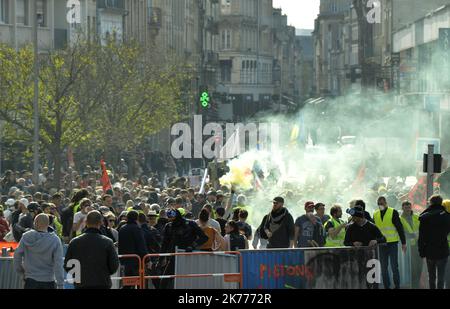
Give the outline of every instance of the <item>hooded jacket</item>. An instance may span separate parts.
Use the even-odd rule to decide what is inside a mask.
[[[450,214],[446,212],[444,207],[440,205],[431,205],[420,215],[419,220],[420,222],[418,244],[420,257],[436,260],[447,258],[449,254],[449,249],[447,237],[450,230]]]
[[[64,283],[63,258],[63,248],[60,240],[51,227],[48,232],[40,232],[33,230],[24,233],[19,244],[19,245],[14,254],[14,267],[17,272],[24,275],[25,279],[33,279],[39,282],[54,282],[56,277],[57,286],[61,288]]]
[[[294,232],[295,230],[293,217],[292,216],[287,209],[284,207],[275,212],[273,210],[268,216],[264,226],[264,230],[269,230],[273,235],[268,239],[268,243],[267,248],[289,248],[290,244],[290,241],[294,239]]]
[[[184,219],[177,210],[177,216],[175,221],[168,223],[164,228],[162,237],[163,239],[161,250],[162,253],[175,252],[175,247],[178,247],[180,249],[188,249],[198,247],[202,245],[207,242],[208,238],[200,227],[193,221]]]

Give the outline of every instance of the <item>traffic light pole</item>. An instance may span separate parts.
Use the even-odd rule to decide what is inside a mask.
[[[434,192],[433,188],[434,178],[434,145],[430,144],[432,145],[428,145],[428,152],[427,171],[427,200],[432,196]]]

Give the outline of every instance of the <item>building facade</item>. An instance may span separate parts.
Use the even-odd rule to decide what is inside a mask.
[[[38,48],[43,51],[54,49],[54,31],[55,27],[54,0],[36,0],[37,7],[34,9],[34,1],[22,0],[0,0],[0,42],[8,44],[17,49],[29,44],[33,43],[33,28],[34,16],[33,12],[36,12],[38,26]]]

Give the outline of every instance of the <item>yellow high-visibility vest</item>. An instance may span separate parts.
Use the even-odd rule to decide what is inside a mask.
[[[396,228],[392,222],[393,217],[394,209],[390,207],[388,207],[384,216],[382,220],[381,215],[381,211],[379,210],[375,211],[374,216],[375,225],[377,226],[385,237],[388,243],[398,242],[400,239],[399,235]]]
[[[412,214],[413,224],[413,226],[411,226],[407,220],[401,216],[400,217],[401,222],[404,228],[406,233],[415,234],[415,239],[411,239],[410,242],[411,245],[415,245],[417,242],[418,235],[420,223],[419,218],[419,216],[415,214]]]
[[[325,247],[344,247],[344,243],[346,232],[346,231],[344,227],[335,238],[332,238],[329,234],[328,236],[327,234]],[[335,220],[334,218],[330,218],[324,225],[325,226],[330,221],[333,225],[333,229],[337,228],[341,225],[346,224],[341,220]]]

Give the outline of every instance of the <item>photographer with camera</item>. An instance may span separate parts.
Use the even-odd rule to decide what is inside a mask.
[[[349,224],[345,236],[344,245],[347,246],[359,247],[366,246],[377,246],[375,245],[386,243],[386,239],[383,235],[378,227],[374,224],[366,219],[365,216],[364,209],[360,206],[354,206],[356,207],[347,210],[347,213],[352,217],[351,219],[353,223]]]

